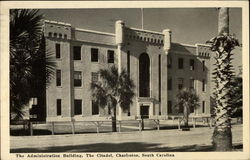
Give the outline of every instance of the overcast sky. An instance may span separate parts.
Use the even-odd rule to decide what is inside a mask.
[[[149,30],[155,31],[162,32],[162,30],[167,28],[172,31],[172,38],[173,42],[185,43],[187,44],[204,43],[216,35],[218,31],[218,10],[215,8],[143,8],[144,25],[144,29]],[[126,26],[137,28],[141,28],[141,22],[142,16],[140,8],[122,8],[118,9],[49,9],[41,10],[45,17],[45,19],[50,20],[59,21],[69,23],[74,27],[114,33],[115,32],[114,25],[116,20],[123,20]],[[236,35],[240,42],[242,42],[242,10],[239,8],[230,8],[230,33]],[[237,49],[233,52],[238,52],[233,63],[235,64],[235,66],[241,65],[241,49]]]

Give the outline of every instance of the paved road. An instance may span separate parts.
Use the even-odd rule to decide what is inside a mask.
[[[201,128],[192,128],[191,131],[179,131],[175,129],[171,130],[165,130],[141,131],[143,132],[136,131],[132,132],[110,133],[89,134],[63,135],[34,136],[11,136],[10,140],[11,152],[94,152],[99,152],[97,151],[106,152],[115,152],[124,151],[128,152],[131,151],[135,152],[152,151],[185,151],[204,150],[208,149],[208,146],[211,146],[211,138],[213,130],[206,127]],[[233,133],[233,144],[242,144],[242,125],[233,125],[232,131]]]

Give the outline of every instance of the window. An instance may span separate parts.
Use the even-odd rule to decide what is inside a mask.
[[[167,60],[167,67],[170,68],[172,67],[172,57],[170,55]]]
[[[168,85],[167,83],[168,87],[168,90],[172,90],[172,78],[168,78]]]
[[[195,64],[195,63],[194,59],[190,59],[190,70],[194,70]]]
[[[114,51],[112,50],[108,50],[108,51],[107,54],[108,52],[107,58],[108,56],[108,63],[114,63]]]
[[[180,91],[183,87],[184,83],[184,79],[182,78],[178,78],[178,88]]]
[[[98,115],[99,113],[99,107],[97,102],[92,101],[92,115]]]
[[[206,90],[206,82],[204,78],[202,81],[202,91],[205,92]]]
[[[61,70],[56,70],[56,86],[61,86]]]
[[[81,115],[82,113],[82,100],[78,99],[75,99],[74,102],[74,115]]]
[[[56,51],[56,58],[61,58],[60,51],[60,44],[56,43],[55,45]]]
[[[192,77],[190,80],[190,87],[191,91],[193,89],[195,89],[195,81]]]
[[[205,61],[203,59],[202,64],[203,71],[205,71]]]
[[[183,69],[183,68],[184,64],[183,66],[184,61],[183,58],[179,58],[178,61],[178,69]]]
[[[76,60],[81,60],[81,47],[79,46],[74,46],[73,49],[73,59]]]
[[[99,82],[98,81],[98,73],[96,72],[92,72],[91,75],[91,79],[93,83]]]
[[[168,114],[170,114],[172,113],[172,101],[168,101],[168,106],[167,104],[168,108],[167,107]]]
[[[91,48],[91,62],[98,62],[98,49],[96,48]]]
[[[79,71],[74,71],[74,85],[75,87],[79,87],[82,86],[82,75],[80,74],[83,74]]]
[[[52,33],[50,31],[48,35],[50,36],[48,37],[52,37]]]
[[[206,105],[204,100],[203,102],[202,100],[202,113],[205,113],[205,105]]]
[[[56,105],[57,107],[57,116],[60,116],[61,114],[61,99],[57,99]]]

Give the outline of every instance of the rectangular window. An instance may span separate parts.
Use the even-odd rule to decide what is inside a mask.
[[[170,68],[172,67],[172,57],[170,56],[168,56],[167,63],[167,67]]]
[[[202,64],[202,68],[204,72],[205,70],[205,61],[203,59]]]
[[[206,90],[206,82],[204,78],[202,81],[202,91],[205,92]]]
[[[182,78],[178,78],[178,89],[181,90],[183,88],[184,84],[184,79]]]
[[[74,71],[74,86],[77,87],[81,87],[82,85],[82,75],[81,71]]]
[[[190,81],[190,87],[191,91],[193,89],[195,89],[195,80],[191,78]]]
[[[96,72],[92,72],[91,75],[91,79],[93,83],[99,82],[98,81],[98,73]]]
[[[81,60],[81,47],[79,46],[74,46],[73,49],[73,59],[76,60]]]
[[[91,62],[98,62],[98,49],[96,48],[91,48]]]
[[[61,99],[57,99],[56,105],[57,107],[57,116],[60,116],[61,114]]]
[[[74,102],[74,115],[81,115],[82,113],[82,100],[80,99],[75,99]]]
[[[206,105],[204,100],[203,102],[202,100],[202,113],[205,113],[205,106],[206,108],[205,104]]]
[[[107,58],[108,56],[108,63],[114,63],[114,51],[112,50],[108,50],[108,51],[107,54],[108,52]]]
[[[167,83],[168,87],[168,90],[172,90],[172,78],[168,78],[168,85]]]
[[[184,63],[184,62],[183,58],[179,58],[178,61],[178,69],[183,69]]]
[[[97,102],[92,101],[92,115],[98,115],[99,113],[99,107]]]
[[[55,45],[56,51],[56,58],[61,58],[60,49],[60,44],[56,43]]]
[[[61,70],[56,70],[56,86],[61,86]]]
[[[172,113],[172,101],[168,101],[168,106],[167,104],[168,108],[167,107],[168,114],[170,114]]]
[[[194,70],[195,64],[195,63],[194,59],[190,59],[190,70]]]

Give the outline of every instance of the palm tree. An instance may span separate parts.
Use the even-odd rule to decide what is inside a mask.
[[[192,108],[194,109],[198,107],[199,105],[199,98],[198,96],[193,89],[189,89],[185,88],[183,89],[178,92],[176,98],[177,96],[177,105],[179,108],[183,107],[184,120],[184,124],[185,128],[188,128],[188,120],[190,112],[190,111]]]
[[[216,107],[215,108],[215,126],[212,139],[213,139],[213,146],[215,150],[220,151],[230,151],[232,148],[232,138],[231,125],[230,116],[232,111],[232,107],[229,103],[230,98],[229,94],[230,86],[230,82],[233,76],[232,66],[231,62],[232,58],[231,59],[232,54],[231,52],[235,47],[239,45],[238,40],[233,36],[229,34],[229,8],[220,8],[219,10],[218,31],[218,35],[207,42],[211,44],[211,50],[215,52],[215,68],[213,74],[214,75],[213,79],[215,83],[215,88],[214,95]]]
[[[94,102],[98,103],[101,107],[107,107],[111,109],[112,123],[112,131],[116,133],[116,109],[118,105],[124,110],[124,111],[128,109],[131,103],[132,104],[133,103],[132,99],[135,95],[133,90],[135,86],[133,82],[129,77],[126,71],[123,69],[119,75],[118,70],[115,66],[113,66],[107,69],[100,69],[99,71],[100,77],[100,81],[96,83],[91,82],[92,97]]]
[[[43,36],[42,25],[43,25],[42,20],[43,16],[40,14],[38,14],[38,10],[16,9],[10,11],[10,114],[12,115],[12,119],[18,119],[22,118],[23,114],[23,107],[28,103],[30,98],[36,96],[40,93],[42,88],[45,94],[45,88],[46,82],[49,83],[49,79],[52,75],[52,71],[54,68],[54,63],[46,56],[47,52],[45,50],[45,41]],[[36,93],[34,92],[35,90],[40,92]]]

